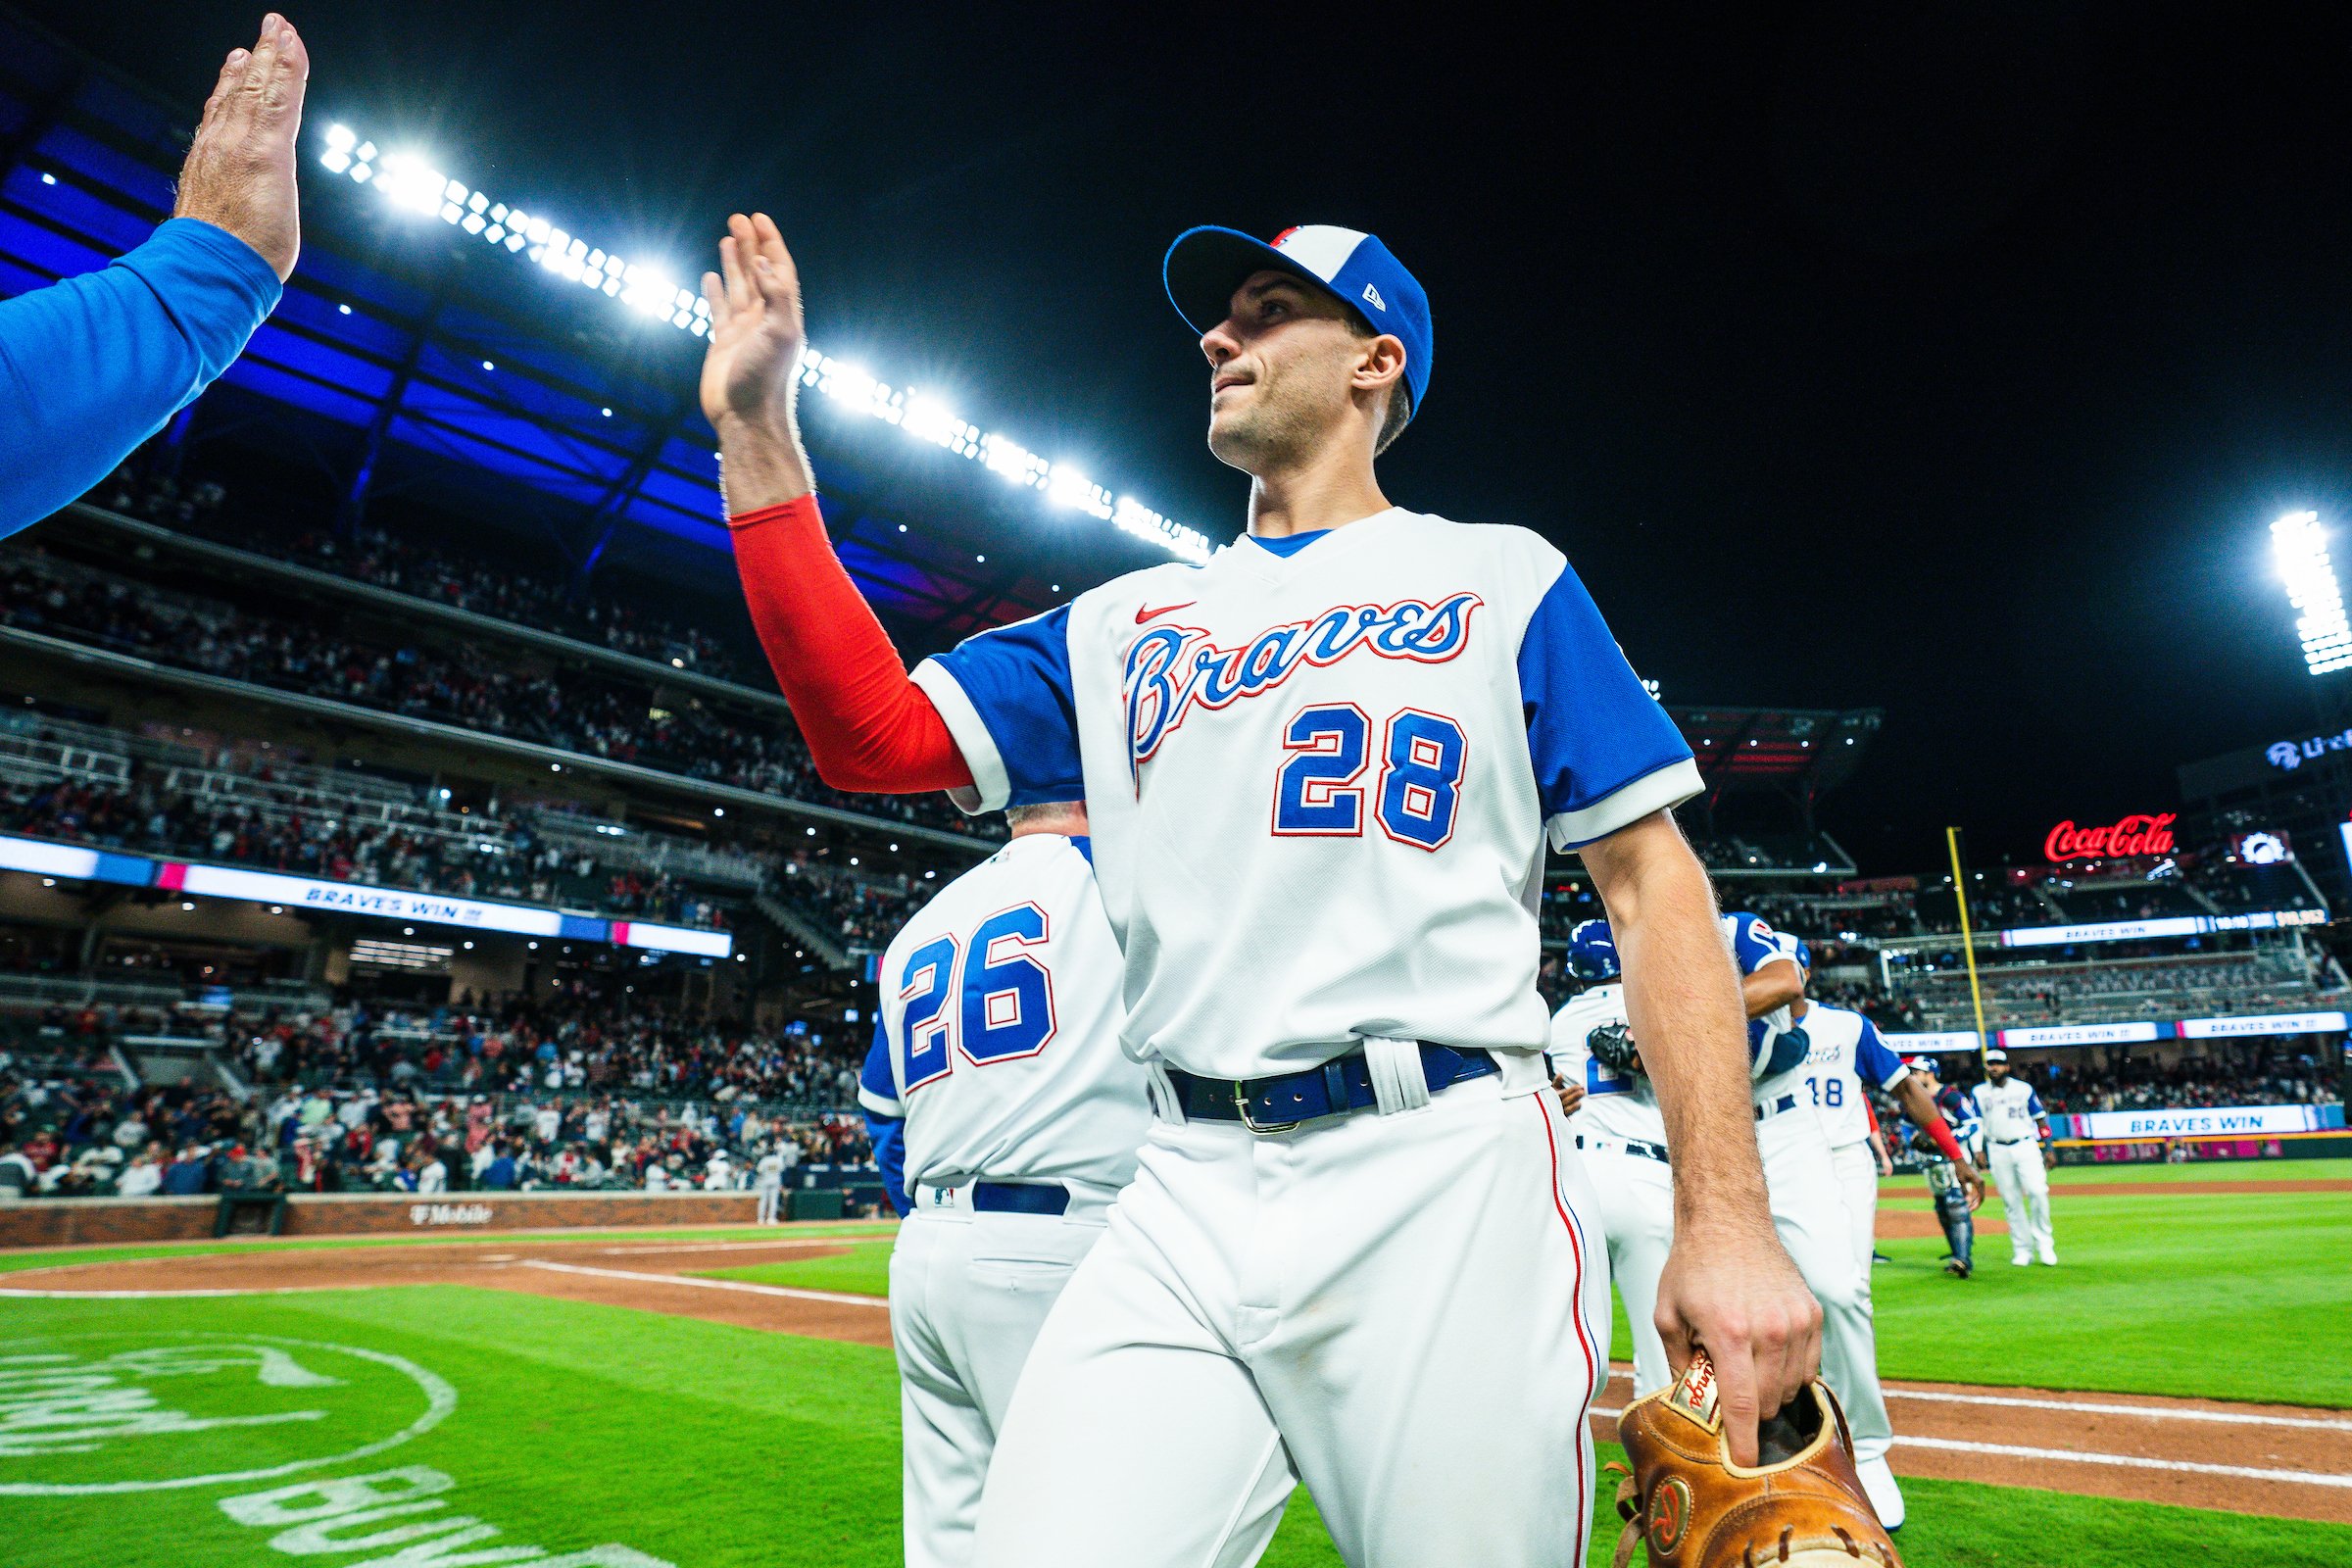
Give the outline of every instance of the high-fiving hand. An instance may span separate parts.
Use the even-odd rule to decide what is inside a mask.
[[[701,285],[713,318],[699,385],[702,409],[720,438],[723,482],[729,513],[735,515],[808,495],[814,486],[799,442],[795,410],[800,363],[806,336],[798,270],[774,221],[765,214],[730,216],[727,236],[720,241],[720,272],[705,272]]]
[[[208,101],[179,176],[173,216],[204,220],[244,240],[285,280],[292,274],[300,248],[295,143],[300,124],[309,69],[307,50],[293,26],[273,12],[265,19],[255,47],[230,52]]]

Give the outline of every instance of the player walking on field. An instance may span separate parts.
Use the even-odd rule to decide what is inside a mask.
[[[2028,1266],[2036,1259],[2044,1265],[2056,1265],[2047,1170],[2052,1160],[2046,1141],[2049,1135],[2047,1116],[2036,1093],[2029,1084],[2012,1076],[2005,1051],[1995,1048],[1984,1052],[1986,1078],[1970,1092],[1982,1123],[1991,1177],[2002,1197],[2010,1229],[2013,1265]]]
[[[1271,246],[1228,230],[1193,229],[1168,254],[1166,282],[1208,361],[1211,451],[1251,476],[1250,532],[1200,566],[1170,563],[1117,579],[1038,619],[980,635],[908,676],[828,548],[792,415],[803,333],[797,274],[772,222],[735,218],[722,247],[702,400],[719,434],[736,549],[756,622],[824,777],[841,789],[953,791],[969,809],[1083,797],[1105,911],[1124,952],[1125,1046],[1152,1073],[1155,1118],[1131,1184],[1039,1337],[1000,1438],[981,1511],[979,1560],[996,1568],[1190,1567],[1254,1561],[1291,1473],[1305,1480],[1346,1560],[1375,1568],[1548,1565],[1582,1552],[1592,1494],[1586,1408],[1604,1370],[1595,1324],[1607,1307],[1605,1251],[1590,1241],[1591,1193],[1546,1084],[1536,915],[1545,844],[1580,851],[1608,908],[1676,1157],[1676,1247],[1659,1285],[1657,1318],[1677,1361],[1697,1342],[1718,1361],[1735,1457],[1754,1461],[1757,1417],[1794,1395],[1817,1363],[1819,1312],[1772,1232],[1744,1083],[1740,1001],[1705,877],[1666,809],[1701,787],[1686,744],[1638,681],[1559,552],[1524,529],[1465,526],[1391,506],[1374,480],[1373,456],[1425,402],[1432,341],[1423,290],[1376,238],[1340,228],[1292,229]]]
[[[890,1258],[892,1331],[902,1383],[905,1545],[907,1568],[958,1568],[971,1563],[982,1489],[1020,1373],[1041,1327],[1077,1264],[1101,1238],[1111,1200],[1131,1179],[1150,1118],[1144,1070],[1120,1051],[1122,959],[1096,887],[1084,808],[1065,803],[1011,808],[1011,843],[945,887],[894,939],[881,960],[881,1010],[858,1095],[870,1117],[903,1120],[904,1176],[892,1198],[906,1218]]]

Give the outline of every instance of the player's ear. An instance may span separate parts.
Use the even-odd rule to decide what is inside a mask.
[[[1380,334],[1359,342],[1359,362],[1352,378],[1353,387],[1359,391],[1377,393],[1396,383],[1403,373],[1406,352],[1401,340],[1392,334]]]

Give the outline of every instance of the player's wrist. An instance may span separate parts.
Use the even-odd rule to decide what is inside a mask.
[[[719,439],[721,489],[730,517],[799,500],[814,491],[813,473],[791,417],[752,417],[724,412],[714,423]]]

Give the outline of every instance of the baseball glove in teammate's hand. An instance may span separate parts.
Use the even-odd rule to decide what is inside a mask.
[[[1586,1042],[1588,1051],[1615,1074],[1622,1075],[1642,1072],[1642,1067],[1629,1028],[1626,1024],[1611,1022],[1594,1027],[1588,1034]]]
[[[1615,1568],[1626,1568],[1637,1540],[1645,1545],[1650,1568],[1902,1568],[1899,1559],[1858,1483],[1845,1421],[1826,1386],[1815,1380],[1786,1409],[1762,1423],[1760,1464],[1751,1468],[1733,1464],[1725,1438],[1713,1368],[1701,1350],[1671,1386],[1628,1406],[1619,1418],[1619,1435],[1634,1468],[1618,1490],[1617,1508],[1627,1522],[1614,1558]]]

